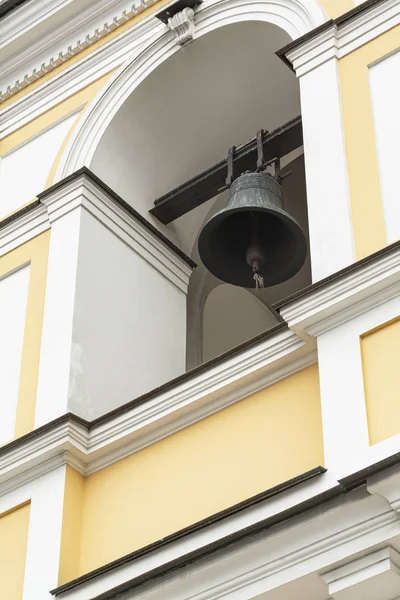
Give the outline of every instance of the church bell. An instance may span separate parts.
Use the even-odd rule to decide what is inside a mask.
[[[206,224],[200,234],[198,244],[200,258],[208,270],[222,281],[235,285],[248,288],[256,288],[272,286],[284,282],[296,274],[304,263],[307,253],[307,244],[304,234],[296,220],[283,209],[283,195],[282,188],[278,180],[267,172],[243,173],[231,184],[227,206],[215,214]]]

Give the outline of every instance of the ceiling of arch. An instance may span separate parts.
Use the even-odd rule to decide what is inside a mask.
[[[287,34],[274,25],[258,22],[244,22],[223,27],[200,38],[186,48],[181,49],[152,73],[131,95],[115,116],[102,138],[91,163],[90,168],[137,210],[148,218],[153,219],[148,212],[157,198],[225,157],[230,146],[246,142],[261,128],[272,130],[300,113],[298,82],[292,72],[276,57],[275,52],[289,41]],[[192,254],[193,246],[199,230],[214,201],[210,200],[164,229],[157,220],[152,220],[188,254]]]

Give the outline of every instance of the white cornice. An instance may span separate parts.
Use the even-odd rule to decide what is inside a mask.
[[[152,35],[157,35],[166,27],[151,15],[137,25],[127,30],[93,51],[79,61],[68,66],[61,72],[26,94],[21,98],[2,109],[0,103],[0,139],[9,135],[44,112],[50,109],[119,66],[132,52],[138,52],[145,42],[151,40]],[[52,62],[56,63],[55,57]]]
[[[151,598],[175,597],[202,600],[221,600],[231,598],[259,598],[278,587],[285,598],[285,584],[291,582],[289,597],[295,594],[294,581],[310,574],[347,564],[367,549],[377,549],[400,533],[400,522],[397,516],[383,500],[379,502],[361,496],[318,509],[318,518],[311,518],[310,513],[297,519],[295,523],[288,521],[278,526],[271,532],[266,529],[259,535],[242,541],[209,557],[208,561],[193,561],[192,553],[203,551],[212,544],[233,536],[245,528],[258,523],[271,516],[271,507],[278,514],[287,508],[289,502],[300,502],[299,491],[286,492],[279,500],[269,500],[170,543],[122,562],[78,582],[76,586],[56,594],[58,599],[79,600],[95,597],[118,590],[118,586],[126,585],[127,590],[134,580],[146,578],[153,581],[146,586],[145,596]],[[152,578],[152,573],[178,560],[184,563],[186,558],[185,578],[180,571],[171,571],[165,580]],[[325,475],[302,486],[303,497],[313,489],[329,489],[329,476]],[[133,594],[140,599],[141,591],[138,587]],[[375,585],[380,583],[378,578],[373,581]],[[381,600],[390,600],[385,594]],[[360,600],[365,596],[354,596]]]
[[[333,600],[344,600],[350,596],[356,600],[372,600],[377,597],[381,600],[392,600],[393,594],[400,592],[400,555],[394,548],[387,546],[383,548],[377,549],[359,558],[350,560],[345,564],[326,573],[322,577],[328,586],[329,593]]]
[[[305,343],[291,332],[286,331],[277,334],[256,346],[185,382],[171,390],[166,391],[108,422],[99,425],[90,430],[88,445],[90,457],[86,470],[88,475],[111,463],[140,450],[233,404],[315,363],[317,359],[315,351],[306,354]]]
[[[41,2],[35,2],[34,0],[21,7],[16,8],[3,18],[2,23],[2,36],[0,42],[0,48],[3,48],[35,27],[55,14],[61,9],[71,3],[71,0],[41,0]]]
[[[70,464],[84,475],[88,475],[152,444],[247,397],[316,362],[316,352],[306,353],[305,343],[289,330],[279,332],[227,360],[152,397],[117,414],[105,422],[89,428],[72,417],[59,420],[17,443],[11,443],[9,449],[5,447],[0,454],[0,495],[11,488],[36,477],[40,474],[40,466],[57,459],[63,464]]]
[[[1,70],[1,79],[5,78],[36,59],[38,65],[40,65],[40,59],[46,52],[51,54],[52,49],[65,46],[64,50],[72,43],[80,39],[83,43],[87,35],[92,35],[96,28],[106,34],[116,28],[124,22],[132,17],[130,13],[138,14],[145,8],[145,4],[137,0],[95,0],[69,0],[68,4],[58,2],[59,10],[57,11],[57,0],[47,0],[43,3],[32,2],[11,13],[2,20],[2,26],[5,33],[0,43],[0,49],[5,49],[14,38],[22,49],[16,52],[8,52],[9,56],[0,62]],[[33,38],[28,45],[24,37],[24,29],[32,27],[32,22],[27,19],[25,11],[33,11],[36,15],[35,20],[46,21],[46,8],[52,4],[54,9],[50,14],[47,10],[47,16],[52,15],[53,17],[46,33],[41,29],[41,35],[32,31]],[[62,11],[63,7],[69,11],[69,19],[65,18]]]
[[[125,9],[121,10],[120,14],[115,15],[110,22],[105,22],[102,27],[96,28],[89,32],[81,39],[76,39],[74,43],[66,45],[64,50],[51,57],[45,63],[39,63],[32,71],[25,74],[12,85],[8,85],[6,89],[0,91],[0,104],[20,91],[32,83],[43,77],[60,65],[79,54],[99,40],[103,38],[120,27],[127,22],[133,19],[147,8],[155,3],[159,0],[145,0],[132,4],[131,2],[127,3]],[[82,22],[76,19],[76,25],[82,28]],[[88,20],[83,14],[83,24]],[[43,47],[39,46],[40,51],[43,52]],[[69,39],[72,33],[69,30]],[[30,61],[33,60],[31,52]],[[12,69],[9,65],[8,70]]]
[[[299,77],[316,68],[332,58],[340,59],[379,36],[400,23],[400,0],[388,0],[356,15],[346,23],[336,25],[335,21],[318,35],[291,50],[286,53],[286,58],[291,62],[296,73]]]
[[[8,225],[3,226],[0,220],[0,256],[7,253],[38,235],[49,228],[50,225],[45,205],[38,205],[33,209],[26,212],[15,220],[11,221]]]
[[[178,49],[173,42],[173,35],[165,25],[155,18],[157,7],[155,11],[144,20],[118,35],[72,65],[66,64],[65,70],[44,82],[21,98],[0,111],[0,139],[14,131],[67,98],[100,77],[121,65],[133,61],[145,50],[149,50],[157,40],[162,41],[157,49],[160,53],[157,60],[164,60],[174,51]],[[322,23],[326,17],[322,8],[316,0],[302,0],[301,4],[293,0],[265,1],[261,5],[253,0],[215,0],[211,2],[204,2],[196,11],[198,18],[198,35],[200,36],[224,24],[237,22],[239,14],[270,21],[280,26],[294,39],[304,34]],[[36,68],[36,73],[40,68],[40,62]],[[53,57],[54,65],[58,56]],[[63,49],[66,53],[69,44]],[[87,32],[91,37],[94,32]],[[80,38],[85,40],[86,36]]]
[[[137,218],[118,205],[110,196],[84,174],[50,192],[46,192],[41,200],[47,209],[50,224],[76,209],[82,208],[88,212],[122,240],[140,256],[166,277],[180,290],[186,293],[192,268],[171,248],[164,243]]]
[[[355,269],[314,290],[280,308],[280,313],[291,329],[300,335],[309,334],[313,336],[317,336],[399,295],[400,291],[400,246],[396,244],[392,249],[377,257],[366,264]]]
[[[141,404],[115,416],[105,423],[90,428],[71,417],[46,427],[18,443],[12,443],[0,453],[0,495],[32,480],[43,474],[43,469],[50,470],[61,464],[69,464],[86,476],[144,448],[246,397],[315,362],[317,354],[313,353],[296,358],[297,353],[292,354],[296,336],[290,332],[276,334],[273,338],[257,346],[258,350],[245,351],[235,358],[209,370],[207,378],[203,373]],[[249,363],[252,356],[256,363],[252,377],[241,375],[251,370]],[[260,378],[260,372],[265,370],[269,375]]]

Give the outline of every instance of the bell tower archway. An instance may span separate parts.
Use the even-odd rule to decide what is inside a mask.
[[[209,344],[209,323],[215,319],[215,310],[223,310],[224,303],[230,303],[228,314],[238,314],[245,297],[249,306],[256,307],[257,318],[244,322],[240,335],[229,337],[242,342],[276,324],[276,318],[268,307],[275,301],[311,282],[309,258],[299,273],[288,282],[262,291],[253,299],[250,292],[234,292],[229,287],[216,292],[219,283],[202,267],[197,248],[199,232],[209,217],[226,204],[228,193],[223,192],[165,226],[149,213],[156,199],[225,157],[230,146],[248,142],[260,128],[271,131],[301,114],[298,80],[274,53],[284,45],[322,23],[327,18],[316,0],[264,2],[226,0],[205,2],[197,9],[195,40],[180,51],[172,34],[159,21],[153,26],[153,36],[141,50],[131,56],[88,108],[68,143],[58,169],[57,178],[64,177],[85,165],[198,264],[189,284],[186,314],[181,317],[187,326],[186,359],[187,369],[196,366],[230,345],[227,340]],[[308,229],[302,147],[282,159],[282,169],[289,168],[294,172],[284,185],[285,201],[284,208],[296,218],[307,235]]]

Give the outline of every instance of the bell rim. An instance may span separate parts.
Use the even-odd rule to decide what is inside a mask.
[[[296,220],[292,216],[282,209],[278,207],[254,207],[251,212],[260,212],[275,215],[278,213],[284,220],[295,237],[296,247],[293,253],[293,259],[290,263],[290,267],[282,271],[281,277],[275,277],[272,283],[268,283],[268,278],[266,278],[266,287],[271,287],[278,285],[287,281],[297,274],[303,266],[306,260],[308,253],[308,249],[306,237],[302,229]],[[206,232],[210,235],[211,231],[217,226],[226,212],[226,208],[223,208],[210,218],[201,231],[198,240],[198,250],[201,261],[208,271],[218,279],[226,283],[248,289],[252,289],[253,285],[242,284],[243,278],[238,277],[234,281],[234,277],[229,280],[222,275],[222,271],[218,273],[218,269],[211,269],[210,266],[212,257],[205,244]],[[249,212],[249,207],[238,207],[231,209],[231,214],[242,212]],[[300,233],[300,235],[295,234]]]

